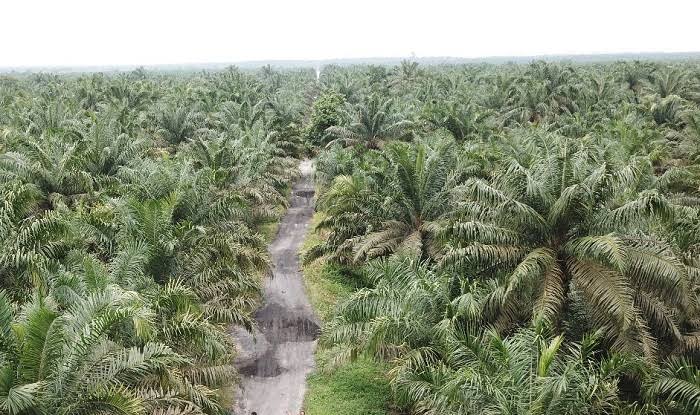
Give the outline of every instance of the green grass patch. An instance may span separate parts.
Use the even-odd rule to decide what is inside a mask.
[[[308,415],[382,415],[390,413],[390,400],[391,392],[385,376],[383,367],[369,360],[357,360],[330,373],[318,372],[311,375],[307,381],[308,388],[305,403],[305,410]]]
[[[302,266],[306,290],[312,305],[322,321],[327,321],[332,317],[333,311],[337,303],[348,297],[353,291],[353,287],[350,283],[339,270],[327,264],[321,259]],[[302,252],[309,248],[317,243],[319,238],[315,233],[310,233],[305,242]]]
[[[279,227],[279,220],[275,221],[272,221],[258,225],[258,232],[264,237],[265,241],[269,244],[272,242],[276,235]]]
[[[308,415],[382,415],[391,413],[391,391],[385,374],[387,368],[371,360],[361,359],[331,371],[318,370],[309,376],[304,407]],[[331,266],[322,259],[302,266],[307,293],[312,304],[322,321],[329,321],[337,304],[343,301],[357,289],[357,281],[348,276],[339,269]],[[321,241],[321,236],[313,230],[322,217],[318,212],[313,218],[308,235],[302,248],[302,253]],[[316,359],[317,363],[322,362],[327,351],[317,350]]]
[[[258,224],[256,230],[261,234],[268,245],[273,241],[277,234],[279,227],[280,223],[288,208],[289,207],[283,206],[278,206],[273,210],[277,216],[276,218],[270,219],[268,221]],[[290,199],[292,190],[291,185],[283,191],[288,201]]]

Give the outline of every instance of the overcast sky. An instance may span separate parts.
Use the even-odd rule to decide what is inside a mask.
[[[200,0],[184,2],[169,0],[0,0],[0,66],[137,64],[231,62],[248,60],[354,58],[361,57],[444,56],[464,57],[627,52],[675,52],[700,50],[700,0],[552,0],[460,0],[391,1],[381,0],[268,0],[228,1]]]

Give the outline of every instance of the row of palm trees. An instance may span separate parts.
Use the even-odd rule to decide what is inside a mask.
[[[580,65],[537,62],[527,65],[403,68],[383,73],[372,68],[332,68],[324,73],[321,97],[339,95],[344,99],[332,109],[327,99],[316,103],[310,113],[334,114],[335,124],[325,128],[324,146],[317,159],[321,242],[304,254],[307,261],[324,258],[365,284],[338,307],[334,319],[325,327],[321,343],[332,350],[336,365],[363,355],[391,362],[390,378],[397,407],[416,414],[529,413],[700,413],[700,326],[698,296],[700,269],[700,168],[697,157],[700,75],[697,63],[619,63],[603,65]],[[352,79],[352,94],[344,93]]]
[[[286,202],[286,193],[296,173],[296,158],[306,151],[301,138],[302,112],[293,110],[306,106],[304,95],[295,94],[313,84],[312,72],[275,72],[264,75],[231,69],[217,74],[168,75],[138,71],[126,74],[66,76],[36,75],[0,78],[0,414],[227,414],[223,389],[235,382],[236,373],[232,365],[235,349],[227,332],[230,324],[253,326],[251,314],[260,298],[261,279],[269,270],[263,226],[276,220]]]

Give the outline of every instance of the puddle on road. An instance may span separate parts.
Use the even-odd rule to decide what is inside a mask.
[[[304,189],[306,190],[298,190],[293,193],[297,197],[307,199],[311,199],[314,197],[315,191],[313,190],[308,190]]]
[[[265,305],[256,315],[256,319],[258,326],[264,334],[266,339],[273,344],[277,344],[287,342],[303,342],[316,340],[319,336],[320,332],[320,328],[318,324],[309,318],[308,312],[304,311],[300,312],[295,312],[275,303]]]
[[[277,352],[280,347],[285,347],[285,343],[307,342],[316,340],[320,334],[320,326],[303,313],[291,312],[278,304],[267,304],[256,315],[258,326],[270,344],[264,354],[257,356],[256,360],[238,369],[243,376],[272,377],[278,376],[285,370],[278,361]]]

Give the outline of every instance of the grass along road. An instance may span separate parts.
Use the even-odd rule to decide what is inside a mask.
[[[370,360],[360,359],[343,367],[332,370],[323,370],[323,364],[328,352],[317,347],[316,354],[316,370],[307,378],[307,390],[304,405],[307,415],[381,415],[391,413],[390,387],[384,373],[386,368]],[[339,271],[321,259],[302,266],[306,290],[311,303],[323,323],[331,318],[336,304],[341,302],[357,288],[351,281],[343,277]],[[321,217],[317,212],[314,216],[301,252],[316,244],[321,237],[313,230]]]

